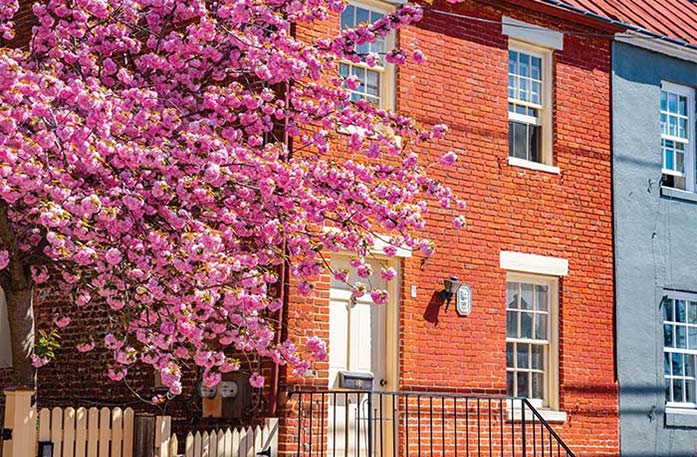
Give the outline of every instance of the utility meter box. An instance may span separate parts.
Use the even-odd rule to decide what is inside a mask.
[[[251,407],[251,387],[248,374],[238,372],[223,374],[220,384],[213,388],[207,388],[202,385],[199,390],[202,400],[203,417],[234,419],[242,419]]]
[[[339,371],[339,388],[350,390],[372,390],[374,377],[372,373],[366,372],[361,372]]]

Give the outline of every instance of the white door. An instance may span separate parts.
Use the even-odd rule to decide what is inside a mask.
[[[344,371],[373,375],[373,391],[392,390],[394,384],[388,375],[395,371],[388,366],[394,361],[394,354],[388,354],[388,338],[393,338],[388,329],[388,313],[396,313],[396,297],[391,296],[387,305],[374,305],[369,292],[373,289],[388,290],[388,283],[380,277],[380,269],[389,266],[388,260],[369,259],[373,272],[370,278],[358,278],[349,264],[350,257],[336,256],[332,258],[332,269],[347,269],[351,272],[349,283],[362,282],[368,286],[368,292],[362,297],[352,300],[350,287],[342,282],[332,278],[330,292],[329,389],[340,389],[339,372]],[[392,414],[385,405],[380,410],[380,396],[374,395],[349,393],[351,394],[338,394],[334,405],[334,397],[330,397],[330,413],[328,435],[328,453],[340,456],[369,457],[392,454],[385,451],[384,436],[389,432],[390,443],[392,430],[391,420]],[[377,444],[378,435],[382,439],[382,450]],[[396,293],[397,287],[391,287],[392,291]],[[380,426],[383,430],[380,436]]]

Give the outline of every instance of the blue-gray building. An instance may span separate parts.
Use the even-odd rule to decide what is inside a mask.
[[[620,441],[622,456],[696,456],[697,452],[697,173],[695,126],[695,91],[697,87],[697,47],[671,45],[666,39],[633,37],[617,39],[613,46],[612,112],[613,126],[613,190],[615,258],[617,372],[620,390]]]

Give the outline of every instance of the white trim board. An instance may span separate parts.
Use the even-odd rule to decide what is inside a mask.
[[[504,16],[502,19],[502,34],[520,40],[543,47],[551,49],[563,50],[563,33],[545,28]]]
[[[569,264],[567,259],[523,253],[511,251],[500,251],[500,268],[511,271],[516,271],[554,276],[564,276],[568,275]]]

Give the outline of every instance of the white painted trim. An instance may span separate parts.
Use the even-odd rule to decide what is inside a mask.
[[[615,34],[615,41],[627,44],[648,50],[684,60],[697,63],[697,50],[666,41],[657,39],[653,37],[632,31],[626,31]]]
[[[682,138],[678,138],[668,135],[664,135],[661,131],[661,138],[670,141],[676,141],[687,145],[684,158],[686,187],[685,191],[690,192],[695,192],[695,158],[697,146],[697,141],[695,127],[695,90],[691,87],[663,80],[661,83],[661,92],[666,92],[673,93],[679,96],[687,97],[687,140]],[[659,105],[659,116],[662,111]],[[662,150],[661,152],[661,160],[663,163]],[[683,176],[679,174],[676,176]]]
[[[508,165],[519,167],[556,174],[560,174],[560,168],[558,167],[536,162],[530,161],[523,159],[509,156],[508,161]]]
[[[568,275],[569,264],[567,259],[508,251],[500,251],[500,268],[511,271],[515,271],[553,276],[564,276]]]
[[[537,409],[537,411],[547,423],[564,423],[567,419],[567,413],[563,411],[559,411],[548,409]],[[511,408],[510,405],[507,409],[507,416],[506,420],[509,422],[515,422],[522,421],[523,415],[520,407]],[[526,409],[525,414],[525,418],[526,422],[531,422],[533,418],[537,419],[529,409]]]
[[[563,50],[563,33],[504,16],[502,19],[502,34],[520,40],[551,49]]]

